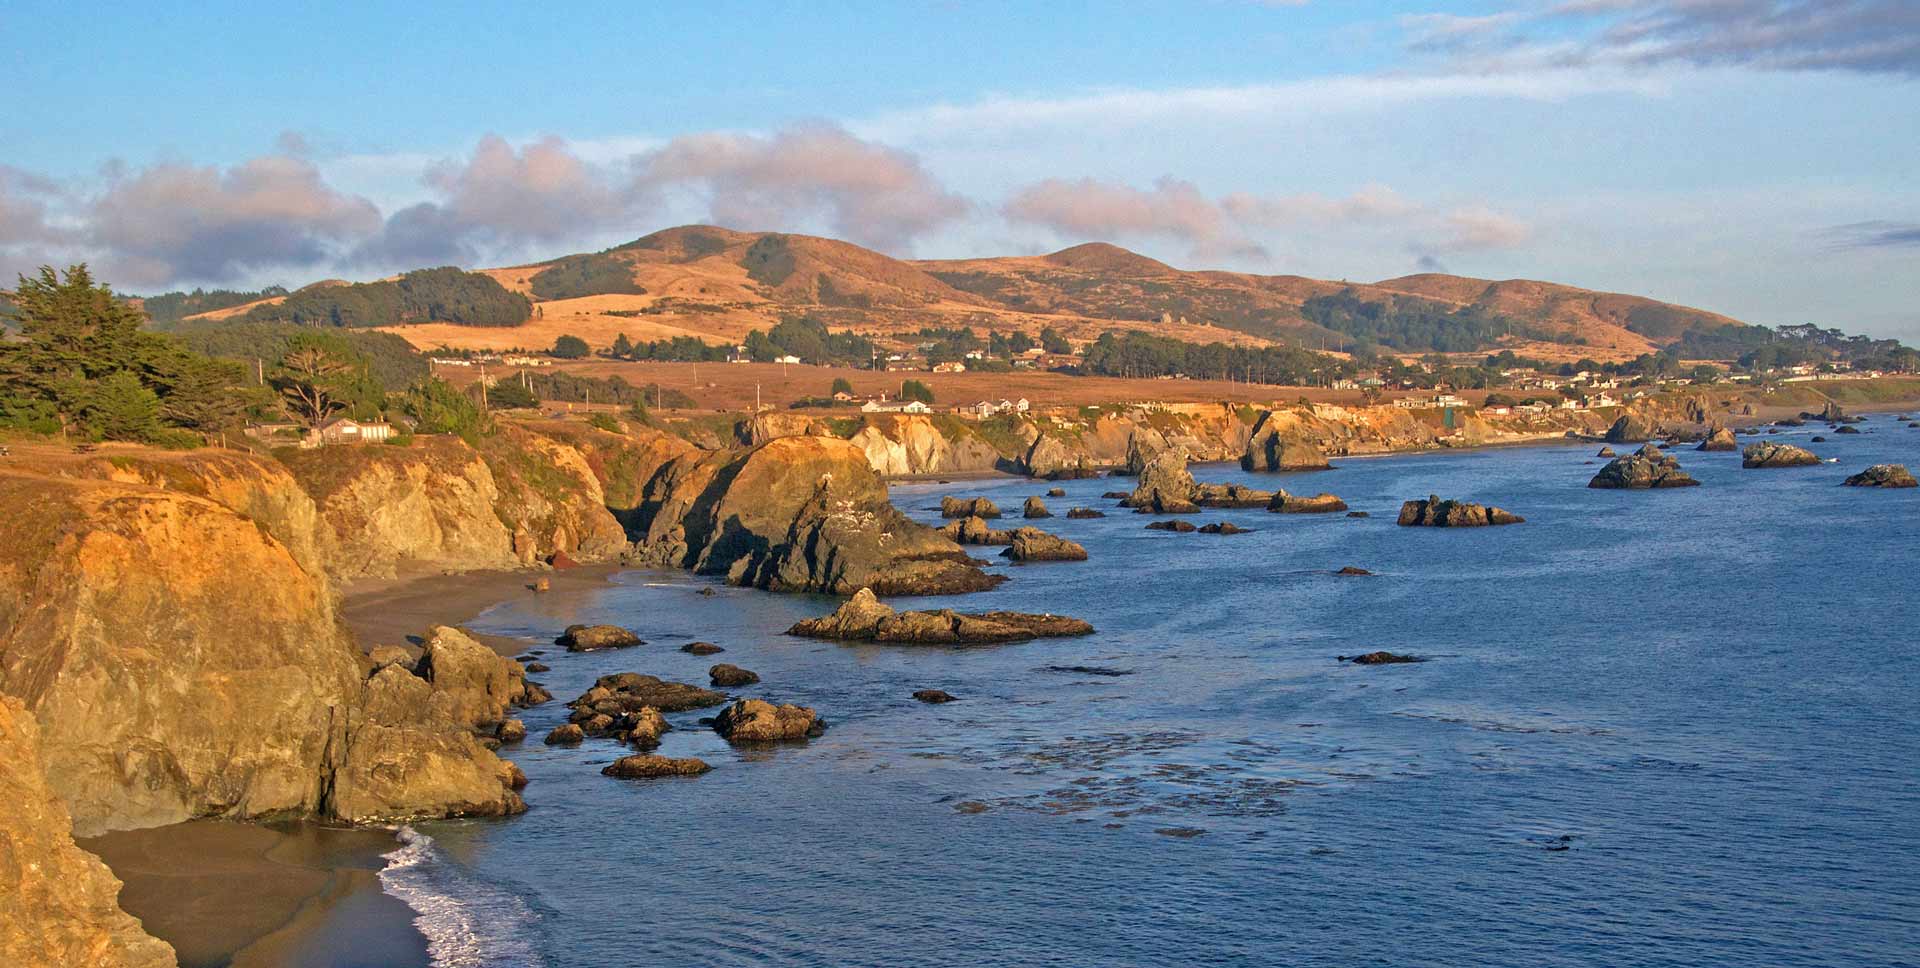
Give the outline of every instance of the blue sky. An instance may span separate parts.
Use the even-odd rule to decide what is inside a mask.
[[[1368,280],[1430,268],[1494,278],[1527,277],[1651,295],[1770,324],[1810,321],[1920,342],[1920,5],[1906,0],[1496,0],[1484,2],[910,3],[507,6],[338,4],[304,12],[206,3],[187,14],[154,7],[16,3],[0,22],[0,84],[9,105],[0,157],[0,271],[85,257],[126,290],[369,277],[428,263],[500,264],[595,248],[687,221],[839,235],[901,256],[956,257],[1038,251],[1099,237],[1184,265]]]

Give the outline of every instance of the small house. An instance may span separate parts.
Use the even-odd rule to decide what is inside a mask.
[[[383,421],[362,422],[348,417],[338,417],[321,424],[316,430],[320,440],[327,444],[384,442],[392,436],[392,427]]]

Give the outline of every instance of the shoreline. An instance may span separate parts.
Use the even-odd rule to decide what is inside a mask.
[[[556,596],[607,587],[613,575],[625,569],[617,563],[596,563],[558,570],[533,569],[414,574],[385,579],[364,579],[341,586],[339,614],[365,651],[381,645],[402,645],[416,651],[423,642],[422,636],[435,625],[462,626],[490,608],[519,596]],[[530,643],[516,638],[467,631],[477,640],[509,658],[523,653]],[[535,581],[544,578],[550,582],[551,590],[540,594],[531,590]]]
[[[431,968],[426,939],[414,926],[415,911],[404,902],[383,892],[378,873],[387,863],[382,855],[400,847],[391,829],[332,827],[314,823],[260,824],[201,819],[157,828],[115,832],[80,841],[82,848],[102,858],[124,884],[118,901],[152,934],[173,944],[182,968],[270,968],[295,964],[304,968],[340,968],[368,964],[406,968]]]
[[[341,827],[311,822],[263,823],[204,820],[107,834],[80,842],[83,848],[100,857],[123,883],[119,903],[153,934],[175,946],[182,968],[354,968],[375,963],[385,968],[431,968],[427,938],[415,924],[418,913],[402,899],[387,893],[380,879],[386,854],[402,847],[391,828]],[[534,580],[548,578],[555,596],[604,588],[621,566],[604,562],[556,571],[538,569],[418,574],[353,582],[338,589],[339,614],[364,652],[380,645],[403,645],[417,652],[424,634],[435,625],[463,626],[490,607],[531,592]],[[532,642],[505,636],[474,634],[475,638],[507,658],[522,654]]]

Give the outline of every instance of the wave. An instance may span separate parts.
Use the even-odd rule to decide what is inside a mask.
[[[382,856],[388,862],[378,875],[385,892],[403,901],[416,912],[414,923],[426,939],[434,968],[542,968],[545,962],[534,945],[530,932],[537,915],[520,898],[464,873],[433,848],[433,838],[402,825],[395,836],[402,846]]]

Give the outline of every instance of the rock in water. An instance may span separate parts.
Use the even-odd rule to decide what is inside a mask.
[[[1154,457],[1141,472],[1137,486],[1124,502],[1126,506],[1148,513],[1197,513],[1199,508],[1194,499],[1198,487],[1187,469],[1187,459],[1184,451],[1174,448],[1162,452]]]
[[[1064,488],[1056,487],[1049,489],[1046,493],[1046,497],[1065,497],[1067,493]]]
[[[941,512],[943,518],[956,519],[971,517],[986,518],[997,518],[1001,516],[1001,510],[990,500],[984,497],[974,498],[963,498],[948,496],[941,499]]]
[[[730,743],[744,743],[794,741],[817,735],[825,728],[813,709],[796,705],[776,705],[756,698],[736,701],[716,717],[713,728]]]
[[[1595,456],[1602,458],[1612,458],[1618,456],[1611,446],[1603,446]]]
[[[670,758],[652,754],[636,754],[622,757],[602,770],[602,775],[626,779],[642,779],[672,776],[687,776],[703,774],[712,768],[699,758]]]
[[[1106,516],[1104,512],[1093,509],[1081,507],[1077,507],[1069,510],[1065,516],[1069,519],[1090,519],[1103,518]]]
[[[1844,485],[1859,487],[1908,488],[1916,487],[1916,479],[1906,466],[1899,464],[1878,464],[1845,479]]]
[[[1052,514],[1040,497],[1034,496],[1026,499],[1023,506],[1023,517],[1029,519],[1050,518]]]
[[[1035,528],[1020,528],[1013,531],[1011,545],[1002,555],[1017,561],[1086,561],[1089,554],[1083,546],[1073,541],[1050,534]]]
[[[1197,532],[1207,534],[1230,535],[1249,533],[1249,529],[1241,528],[1229,522],[1219,522],[1200,527]]]
[[[1268,511],[1276,513],[1324,513],[1343,512],[1348,510],[1348,505],[1334,494],[1323,493],[1310,497],[1293,495],[1283,490],[1275,492],[1267,507]]]
[[[569,723],[560,725],[549,732],[543,742],[547,745],[576,745],[584,741],[586,737],[583,728],[576,724]]]
[[[1809,451],[1792,445],[1769,442],[1762,442],[1749,445],[1743,450],[1743,468],[1776,468],[1818,465],[1821,459]]]
[[[597,715],[610,717],[614,722],[603,727],[602,732],[609,733],[625,728],[620,725],[621,719],[637,716],[644,707],[652,707],[663,712],[675,712],[717,705],[725,701],[724,694],[688,684],[662,680],[654,676],[625,672],[598,677],[594,686],[567,705],[575,711],[569,717],[571,722],[585,724]]]
[[[1197,530],[1195,526],[1188,522],[1176,520],[1155,521],[1146,525],[1144,529],[1166,531],[1178,533],[1190,533]]]
[[[947,610],[898,612],[878,601],[869,590],[863,589],[830,615],[798,622],[787,631],[789,635],[847,641],[875,641],[906,644],[982,644],[1023,641],[1038,637],[1089,635],[1094,629],[1086,622],[1061,616],[1003,612],[964,614]]]
[[[1426,661],[1420,657],[1396,654],[1384,651],[1376,651],[1370,653],[1349,657],[1338,657],[1340,661],[1350,661],[1356,664],[1369,665],[1409,663],[1414,663]]]
[[[922,689],[914,692],[911,697],[923,703],[936,704],[942,704],[956,701],[956,697],[942,690],[936,689]]]
[[[1648,441],[1655,435],[1655,429],[1650,420],[1641,414],[1630,412],[1622,414],[1609,428],[1604,438],[1610,443],[1640,443]]]
[[[1466,527],[1515,524],[1524,522],[1524,518],[1500,508],[1453,500],[1443,500],[1434,495],[1427,499],[1408,501],[1403,504],[1397,523],[1404,526]]]
[[[724,649],[712,643],[697,641],[682,646],[680,650],[685,653],[697,656],[705,656],[722,653]]]
[[[1836,434],[1861,434],[1862,432],[1857,427],[1850,425],[1842,425],[1835,430]]]
[[[1365,569],[1352,566],[1344,566],[1334,574],[1342,576],[1371,576],[1373,573]]]
[[[1270,411],[1263,415],[1248,440],[1241,459],[1243,469],[1251,471],[1297,471],[1330,469],[1330,465],[1324,455],[1302,429],[1290,425],[1293,415],[1280,411]]]
[[[1649,446],[1633,456],[1614,458],[1590,480],[1588,487],[1598,489],[1647,489],[1697,486],[1699,482],[1684,472],[1677,459]]]
[[[731,664],[723,663],[712,666],[709,670],[710,684],[715,687],[730,688],[758,683],[760,679],[758,675],[750,671]]]
[[[936,531],[910,519],[889,501],[886,486],[858,445],[831,437],[794,436],[775,438],[747,451],[684,455],[656,471],[643,496],[646,508],[644,536],[637,538],[625,559],[631,564],[690,568],[701,575],[724,575],[730,584],[771,590],[846,595],[866,586],[891,594],[951,594],[989,589],[1006,577],[984,573],[962,549]]]
[[[571,652],[585,652],[636,646],[646,644],[638,635],[627,629],[611,625],[576,625],[567,627],[561,636],[556,639],[556,644],[563,645]]]
[[[1696,448],[1701,451],[1718,452],[1732,452],[1739,449],[1739,445],[1733,432],[1725,427],[1716,430]]]

